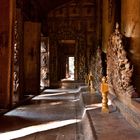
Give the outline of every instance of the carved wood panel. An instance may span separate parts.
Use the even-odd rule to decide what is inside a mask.
[[[113,94],[120,95],[118,94],[124,95],[124,94],[130,97],[132,97],[135,92],[135,91],[131,82],[132,82],[131,79],[133,72],[133,67],[130,63],[127,57],[127,53],[125,50],[124,41],[124,37],[120,32],[118,28],[119,26],[120,25],[116,24],[116,28],[114,33],[110,36],[108,44],[107,53],[107,73],[108,81],[110,89],[110,92],[115,93]]]
[[[94,54],[92,54],[90,65],[90,68],[88,69],[90,69],[88,73],[90,73],[91,72],[93,76],[93,88],[95,88],[95,90],[100,92],[100,87],[102,75],[102,65],[101,54],[101,50],[99,47]]]
[[[49,48],[48,43],[49,45],[48,41],[49,41],[47,37],[41,37],[41,62],[40,77],[40,85],[44,87],[48,87],[49,85]]]
[[[18,33],[17,29],[18,31],[17,25],[18,27],[18,23],[17,22],[19,21],[15,20],[14,33],[15,37],[14,35],[14,79],[13,86],[14,94],[17,94],[19,86],[19,37]]]

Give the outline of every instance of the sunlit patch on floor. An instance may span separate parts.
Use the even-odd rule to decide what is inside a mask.
[[[0,139],[3,140],[8,140],[22,137],[35,133],[49,130],[61,127],[68,125],[77,123],[81,121],[80,119],[69,119],[71,120],[56,121],[51,122],[44,124],[37,125],[24,128],[17,130],[12,131],[3,133],[0,134]]]
[[[59,105],[64,103],[61,101],[57,101],[59,102],[53,102],[49,104],[51,105]]]

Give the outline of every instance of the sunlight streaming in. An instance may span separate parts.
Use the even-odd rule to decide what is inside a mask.
[[[28,127],[13,131],[2,133],[0,135],[0,139],[3,140],[8,140],[17,138],[22,137],[35,133],[43,131],[45,131],[61,127],[72,124],[82,121],[79,119],[71,119],[69,120],[57,121],[51,122],[44,124],[37,125]]]

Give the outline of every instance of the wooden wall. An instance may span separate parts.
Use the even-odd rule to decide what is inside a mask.
[[[24,25],[24,58],[24,93],[27,94],[39,94],[40,86],[40,38],[41,34],[40,29],[40,23],[30,22],[25,22]]]
[[[0,3],[0,107],[3,108],[7,108],[10,104],[12,101],[12,82],[13,72],[12,68],[13,64],[11,60],[12,60],[13,56],[13,36],[14,18],[15,6],[15,0],[1,0]]]

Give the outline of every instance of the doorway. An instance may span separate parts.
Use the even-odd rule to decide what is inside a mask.
[[[73,56],[68,56],[66,66],[66,78],[72,80],[74,80],[74,74],[75,64],[74,66],[75,57]]]

